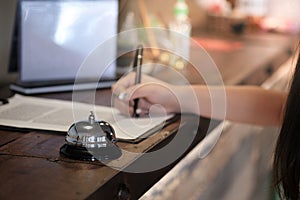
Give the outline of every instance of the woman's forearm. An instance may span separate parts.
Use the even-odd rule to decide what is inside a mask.
[[[287,94],[282,92],[268,90],[255,86],[226,86],[224,87],[216,86],[195,85],[188,88],[185,86],[178,86],[178,96],[182,96],[182,101],[185,103],[181,103],[182,108],[181,111],[186,112],[191,112],[203,116],[218,119],[224,119],[238,122],[255,124],[260,125],[280,125],[282,116],[283,105],[285,105]],[[194,98],[198,102],[192,102]]]

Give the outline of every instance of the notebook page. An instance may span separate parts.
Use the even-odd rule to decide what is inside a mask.
[[[102,120],[111,124],[114,129],[118,139],[127,140],[134,140],[142,136],[148,135],[152,130],[161,128],[167,120],[173,117],[173,115],[161,116],[156,116],[141,118],[133,118],[123,115],[116,109],[111,107],[90,105],[91,104],[80,103],[68,101],[24,96],[17,94],[9,99],[9,103],[4,105],[0,106],[0,125],[13,127],[55,131],[66,132],[72,124],[78,121],[83,121],[87,120],[91,110],[94,111],[97,120]]]

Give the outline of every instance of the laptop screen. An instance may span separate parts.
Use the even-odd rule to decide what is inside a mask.
[[[105,49],[97,59],[97,64],[93,65],[79,77],[87,79],[99,80],[99,74],[104,75],[100,78],[115,79],[116,62],[113,62],[108,66],[100,61],[110,56],[116,58],[117,50],[117,41],[110,39],[116,36],[117,32],[118,14],[118,0],[59,0],[55,1],[51,0],[20,0],[20,10],[21,14],[20,19],[20,55],[20,81],[24,82],[66,80],[74,80],[82,64],[95,48],[101,48],[101,44],[105,43],[110,40],[108,49],[106,44]]]

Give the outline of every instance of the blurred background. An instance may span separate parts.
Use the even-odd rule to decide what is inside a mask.
[[[230,35],[230,38],[238,37],[242,34],[250,34],[255,31],[276,32],[281,34],[294,35],[298,34],[300,28],[299,24],[300,20],[300,13],[296,10],[300,7],[300,2],[296,0],[289,0],[284,2],[277,0],[185,0],[188,7],[188,17],[191,28],[190,36],[203,32],[211,34],[226,35]],[[174,18],[174,7],[177,1],[175,0],[166,0],[162,1],[156,0],[119,0],[119,31],[148,26],[170,28],[170,23]],[[16,63],[17,56],[13,50],[13,34],[17,0],[1,0],[0,5],[0,85],[5,85],[10,83],[16,81],[18,73]]]

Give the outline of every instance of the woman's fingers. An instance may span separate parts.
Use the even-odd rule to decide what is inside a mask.
[[[120,99],[115,98],[114,101],[114,107],[115,107],[123,114],[128,116],[132,116],[133,111],[133,107],[129,105],[129,102],[118,100]]]
[[[113,94],[114,94],[119,97],[120,93],[125,92],[125,90],[128,94],[129,91],[127,91],[126,90],[132,87],[135,86],[135,77],[136,73],[135,72],[131,72],[124,76],[118,80],[114,85],[113,83],[112,90]],[[158,80],[145,74],[143,74],[141,79],[142,79],[141,83],[158,82],[162,82]]]
[[[140,100],[139,98],[138,105],[138,109],[142,110],[143,111],[149,111],[149,110],[151,106],[151,104],[147,101],[145,99],[141,98]]]
[[[114,107],[115,107],[122,113],[128,116],[133,116],[134,110],[133,108],[134,104],[133,100],[126,101],[115,98],[114,103]],[[152,104],[149,103],[149,102],[142,98],[140,98],[138,102],[138,106],[136,112],[138,114],[141,116],[148,115],[149,113],[150,107],[151,109]]]
[[[116,83],[112,85],[112,90],[113,94],[117,95],[116,96],[120,95],[120,93],[125,91],[128,88],[134,85],[134,82],[135,78],[134,80],[135,73],[130,73],[125,76],[119,79]]]
[[[132,116],[133,114],[133,100],[137,98],[139,99],[138,108],[136,111],[141,115],[146,115],[150,112],[156,113],[160,113],[173,112],[174,110],[178,110],[178,104],[175,93],[174,88],[170,85],[166,83],[146,75],[142,75],[142,83],[135,85],[134,83],[135,73],[130,73],[121,79],[112,87],[115,98],[115,107],[120,110],[124,114]]]

